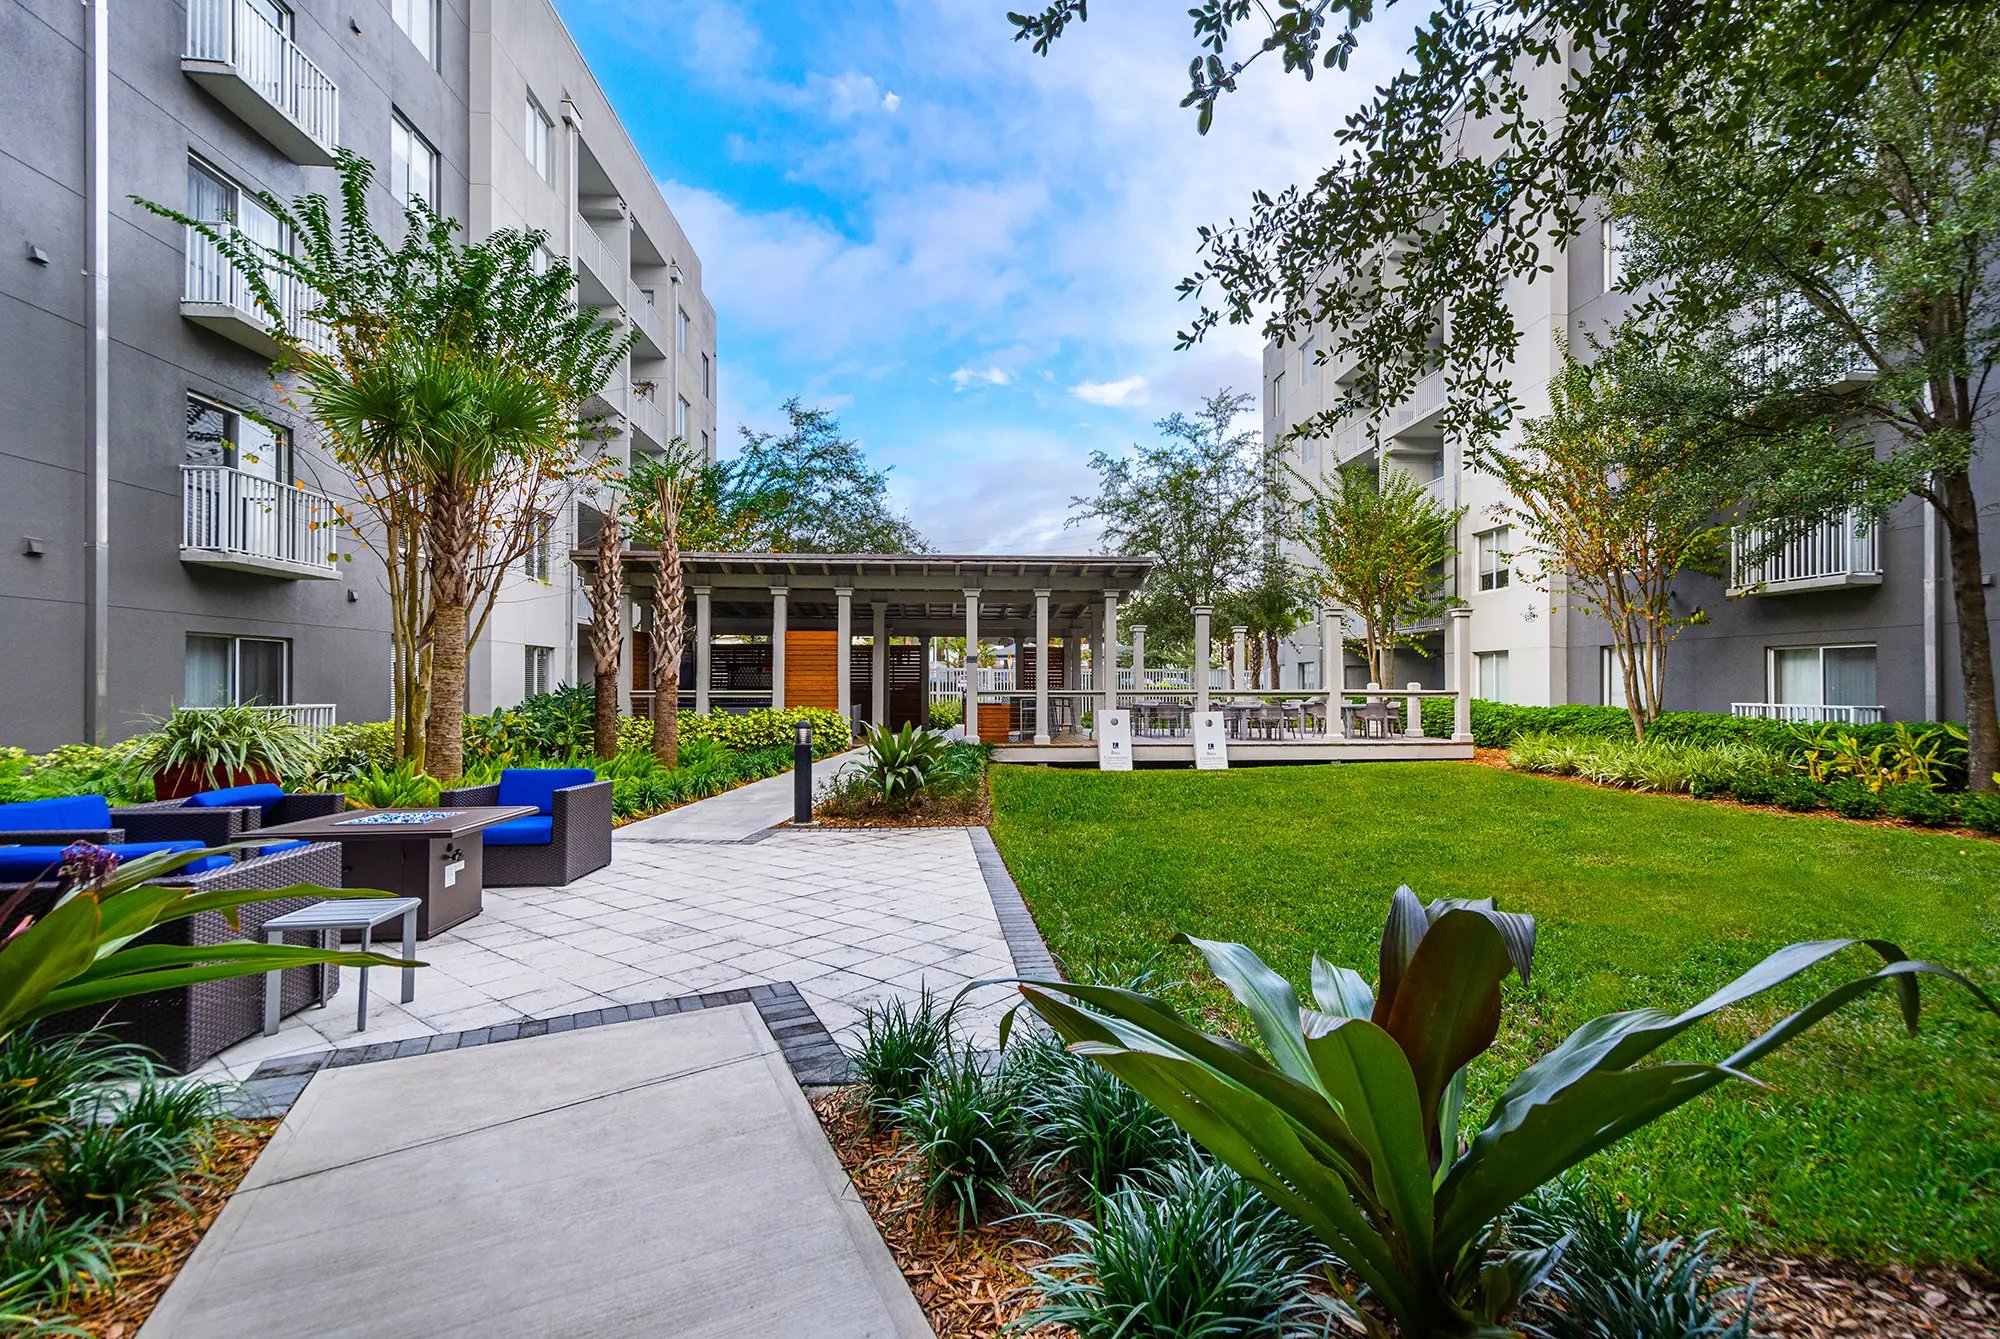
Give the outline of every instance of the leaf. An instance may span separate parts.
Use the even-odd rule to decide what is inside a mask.
[[[1373,1021],[1380,1025],[1386,1024],[1404,973],[1429,925],[1428,917],[1416,896],[1407,885],[1402,885],[1394,893],[1380,946],[1378,979]]]
[[[264,961],[238,960],[158,970],[94,980],[64,986],[53,991],[22,1017],[25,1022],[73,1009],[162,990],[176,989],[209,981],[264,974],[268,970],[323,963],[338,966],[404,966],[402,960],[379,955],[289,946],[271,946],[274,956],[282,949],[282,955]]]
[[[74,895],[67,898],[17,936],[0,947],[0,1036],[12,1030],[51,989],[89,965],[94,955],[99,909],[96,900],[86,895]]]
[[[1316,1007],[1320,1013],[1334,1017],[1370,1017],[1374,1006],[1373,993],[1359,973],[1350,969],[1329,964],[1315,953],[1311,964],[1312,986]]]
[[[1247,1011],[1278,1068],[1300,1082],[1316,1086],[1318,1075],[1305,1045],[1301,1027],[1301,1007],[1295,988],[1244,945],[1204,940],[1181,934],[1175,938],[1200,950],[1216,976]]]
[[[1414,1073],[1433,1170],[1442,1164],[1444,1155],[1439,1115],[1444,1093],[1455,1075],[1492,1044],[1498,1032],[1502,1003],[1500,984],[1513,968],[1506,942],[1490,918],[1468,909],[1451,909],[1431,925],[1408,964],[1385,1029],[1402,1048]]]
[[[1405,1055],[1393,1037],[1365,1018],[1327,1019],[1329,1026],[1309,1033],[1305,1042],[1324,1089],[1339,1109],[1346,1124],[1368,1156],[1373,1189],[1390,1222],[1406,1243],[1405,1254],[1422,1287],[1434,1285],[1429,1273],[1434,1215],[1432,1169],[1426,1142],[1427,1123],[1420,1104],[1418,1084]]]

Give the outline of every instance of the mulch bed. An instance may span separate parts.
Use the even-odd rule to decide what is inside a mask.
[[[169,1203],[156,1209],[132,1238],[132,1244],[113,1253],[118,1285],[115,1291],[92,1290],[72,1299],[66,1322],[99,1339],[128,1339],[139,1330],[280,1123],[274,1120],[232,1122],[222,1128],[205,1152],[195,1177],[185,1189],[186,1207]]]
[[[987,775],[982,773],[978,790],[974,796],[944,801],[929,796],[921,797],[908,809],[899,813],[883,811],[856,815],[832,815],[823,806],[815,810],[815,826],[829,828],[921,828],[989,826],[992,818],[990,784]]]
[[[1756,1294],[1759,1332],[1777,1339],[2000,1339],[2000,1283],[1948,1270],[1881,1269],[1833,1262],[1739,1253],[1732,1255],[1722,1273],[1731,1283],[1759,1279]]]
[[[910,1155],[903,1137],[870,1127],[851,1089],[838,1089],[815,1098],[812,1103],[834,1148],[939,1339],[999,1339],[1004,1334],[1032,1339],[1067,1339],[1073,1334],[1067,1327],[1052,1325],[1009,1331],[1005,1328],[1032,1308],[1034,1301],[1023,1266],[1051,1255],[1052,1236],[1028,1221],[982,1223],[960,1234],[951,1216],[927,1214],[920,1202],[920,1193],[907,1174]]]

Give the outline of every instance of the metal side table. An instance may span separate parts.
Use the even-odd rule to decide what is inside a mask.
[[[286,931],[359,931],[361,952],[371,952],[371,934],[376,927],[400,918],[402,922],[402,958],[411,965],[416,961],[417,914],[423,903],[421,898],[378,898],[325,900],[266,921],[262,927],[268,942],[280,944]],[[264,1035],[275,1035],[279,1030],[281,972],[273,971],[265,977]],[[368,966],[359,967],[357,1031],[365,1031],[368,1005]],[[414,1000],[416,967],[408,965],[402,968],[401,1003]]]

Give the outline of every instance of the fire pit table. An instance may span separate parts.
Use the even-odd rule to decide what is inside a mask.
[[[417,914],[417,938],[426,939],[476,916],[483,908],[483,828],[538,812],[532,805],[419,809],[367,809],[305,819],[256,830],[254,837],[339,842],[342,852],[342,885],[351,888],[373,888],[422,901]]]

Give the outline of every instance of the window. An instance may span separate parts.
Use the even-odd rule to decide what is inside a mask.
[[[1318,445],[1316,440],[1312,438],[1303,438],[1298,445],[1298,451],[1300,459],[1303,464],[1310,465],[1316,463],[1318,455]]]
[[[1309,384],[1316,376],[1318,371],[1317,358],[1317,333],[1309,330],[1302,343],[1300,350],[1300,385]]]
[[[526,96],[525,113],[524,147],[529,160],[539,176],[546,180],[550,179],[550,150],[552,121],[530,91]]]
[[[1615,646],[1600,647],[1600,701],[1602,705],[1623,708],[1628,705],[1622,671]]]
[[[1771,699],[1775,703],[1811,706],[1878,706],[1875,645],[1775,647],[1770,652],[1769,675]]]
[[[293,15],[287,7],[275,0],[247,0],[246,7],[281,34],[288,37],[293,35],[294,26]]]
[[[189,216],[200,221],[213,223],[230,222],[254,241],[272,250],[285,251],[289,249],[286,233],[281,224],[259,201],[222,173],[198,158],[190,157],[187,166]]]
[[[283,705],[289,702],[288,681],[289,641],[277,639],[237,637],[190,633],[185,644],[183,706],[203,707],[243,704]]]
[[[437,150],[399,114],[392,114],[391,139],[391,162],[389,187],[394,197],[406,206],[421,200],[434,206],[436,202],[438,162]]]
[[[392,0],[392,17],[428,61],[435,66],[438,58],[436,41],[437,31],[437,0]]]
[[[1298,662],[1298,687],[1302,690],[1315,690],[1319,688],[1319,662],[1315,659],[1303,659]]]
[[[550,249],[544,244],[537,244],[531,254],[530,266],[532,273],[538,276],[547,274],[554,263],[554,256]]]
[[[1602,222],[1602,290],[1608,293],[1616,290],[1622,282],[1622,244],[1616,220],[1608,216]]]
[[[677,344],[680,351],[684,352],[689,348],[691,328],[691,319],[685,309],[678,309],[677,324]]]
[[[701,434],[701,448],[704,459],[713,460],[713,451],[709,434],[705,429]]]
[[[290,482],[291,442],[288,430],[200,396],[189,395],[186,405],[185,463],[191,465],[226,466],[254,476],[280,482]]]
[[[524,696],[533,696],[549,692],[552,688],[554,648],[530,645],[524,648]]]
[[[1272,379],[1270,397],[1270,414],[1281,423],[1284,419],[1284,373],[1279,371]]]
[[[704,398],[713,398],[712,366],[710,357],[705,352],[701,357],[701,393]]]
[[[552,532],[555,518],[548,513],[536,517],[534,537],[524,557],[524,573],[528,578],[545,583],[551,579]]]
[[[1476,536],[1478,561],[1478,589],[1484,592],[1508,587],[1511,580],[1510,528],[1505,526],[1482,532]]]
[[[678,397],[677,401],[675,435],[685,442],[689,440],[691,412],[691,405],[685,397]]]
[[[1505,650],[1475,654],[1478,682],[1477,696],[1485,701],[1506,702],[1510,701],[1508,678],[1508,654]]]

